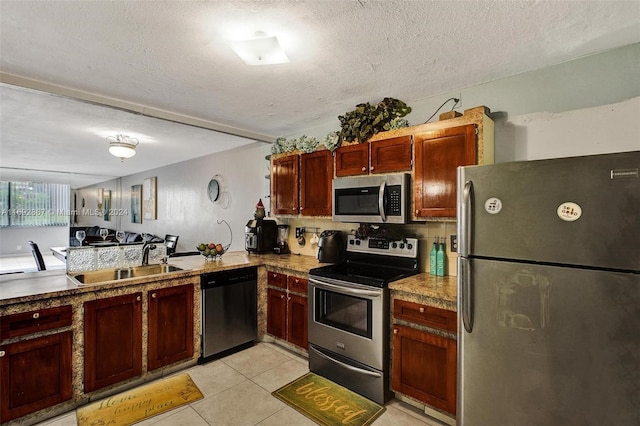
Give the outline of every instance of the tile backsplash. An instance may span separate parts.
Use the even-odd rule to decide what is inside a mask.
[[[142,252],[143,244],[131,245],[104,247],[69,247],[67,250],[67,273],[72,273],[90,271],[102,269],[109,269],[138,266],[142,264],[143,253]],[[158,264],[166,255],[166,246],[163,244],[155,244],[155,249],[149,250],[149,264]]]
[[[401,225],[406,232],[406,236],[418,238],[419,242],[420,270],[429,272],[429,253],[435,237],[445,237],[446,257],[447,255],[446,275],[455,276],[457,272],[456,269],[457,255],[456,251],[451,251],[450,242],[451,235],[455,235],[457,231],[455,221],[434,221]],[[328,219],[304,219],[293,218],[289,219],[278,220],[278,223],[285,223],[290,226],[289,239],[289,246],[292,253],[316,257],[317,245],[311,245],[310,241],[314,231],[318,229],[318,235],[324,230],[330,229],[343,231],[348,234],[355,232],[359,224],[335,222]],[[295,227],[305,227],[305,246],[299,245],[295,236]]]

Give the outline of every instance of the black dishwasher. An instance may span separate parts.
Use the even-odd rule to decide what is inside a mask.
[[[201,274],[202,302],[202,350],[199,363],[203,363],[220,356],[251,345],[257,338],[257,267],[253,267]]]

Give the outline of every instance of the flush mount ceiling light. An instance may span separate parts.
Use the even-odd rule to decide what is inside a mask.
[[[245,63],[249,65],[266,65],[286,63],[290,62],[286,54],[280,45],[276,36],[269,36],[263,32],[256,32],[252,38],[241,40],[232,40],[229,42],[232,48]]]
[[[136,148],[139,142],[139,140],[135,138],[131,138],[128,136],[119,134],[115,136],[109,136],[106,138],[109,143],[109,152],[113,155],[120,158],[122,162],[125,158],[129,158],[133,157],[136,153]]]

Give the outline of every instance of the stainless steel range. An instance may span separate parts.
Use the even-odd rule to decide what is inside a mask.
[[[384,404],[390,398],[389,381],[389,294],[388,283],[418,273],[418,241],[414,238],[393,241],[377,238],[360,239],[349,235],[347,242],[346,262],[309,270],[309,369],[380,404]]]

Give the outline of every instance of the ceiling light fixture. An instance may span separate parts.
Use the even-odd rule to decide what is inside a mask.
[[[109,143],[109,152],[116,157],[120,158],[122,162],[126,158],[132,158],[136,153],[136,148],[139,143],[139,140],[135,138],[131,138],[128,136],[120,134],[114,136],[109,136],[106,138]]]
[[[286,63],[290,62],[286,54],[280,45],[276,36],[268,36],[263,32],[256,32],[252,38],[241,40],[230,40],[230,44],[232,48],[241,59],[248,65],[266,65]]]

